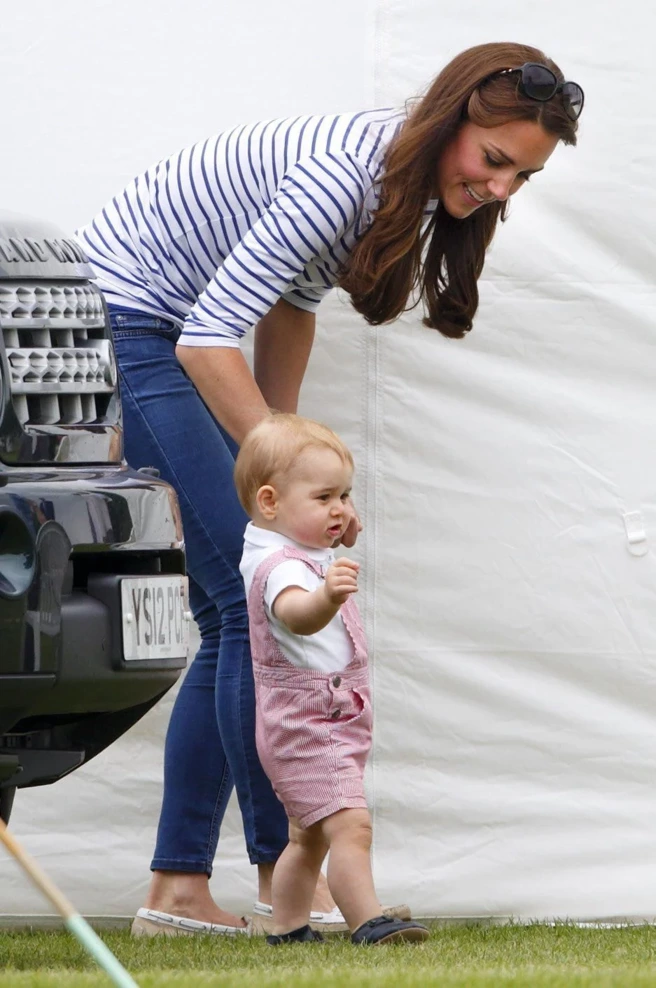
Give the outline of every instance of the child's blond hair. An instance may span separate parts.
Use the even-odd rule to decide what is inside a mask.
[[[353,468],[352,454],[340,438],[330,428],[316,421],[289,413],[274,413],[249,431],[242,444],[235,463],[234,478],[239,499],[246,512],[252,516],[256,493],[263,485],[279,483],[292,470],[296,458],[307,449],[328,448],[336,452],[343,462]]]

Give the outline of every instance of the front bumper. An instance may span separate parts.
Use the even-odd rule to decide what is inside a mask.
[[[126,468],[87,470],[62,468],[50,470],[23,469],[0,473],[0,786],[25,786],[54,781],[95,755],[136,722],[175,682],[185,664],[184,656],[127,664],[116,660],[120,647],[120,595],[106,592],[119,576],[184,574],[184,556],[178,504],[169,485]]]

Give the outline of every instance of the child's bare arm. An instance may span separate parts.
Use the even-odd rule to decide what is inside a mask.
[[[316,590],[311,592],[298,587],[290,587],[282,591],[275,600],[273,607],[274,616],[284,624],[295,635],[311,635],[325,627],[336,614],[349,595],[358,591],[357,581],[359,564],[345,557],[337,560],[328,568],[324,584]]]

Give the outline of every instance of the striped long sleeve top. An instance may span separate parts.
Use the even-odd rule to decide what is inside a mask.
[[[372,220],[376,207],[385,151],[405,120],[405,112],[379,110],[357,113],[275,120],[238,127],[196,144],[156,164],[138,177],[77,234],[109,303],[167,319],[181,327],[180,344],[196,346],[238,346],[240,338],[281,298],[312,313],[337,281],[339,270],[356,242]]]

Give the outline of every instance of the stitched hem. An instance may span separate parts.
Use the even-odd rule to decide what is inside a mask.
[[[201,862],[196,860],[155,858],[151,862],[150,871],[176,871],[185,873],[204,874],[210,875],[205,862]]]
[[[362,796],[354,796],[352,797],[338,797],[320,808],[314,810],[302,817],[296,817],[301,829],[305,829],[343,809],[356,808],[368,809],[366,799]]]
[[[286,844],[285,844],[275,851],[264,851],[250,847],[247,849],[250,865],[267,864],[275,864],[285,848]]]

